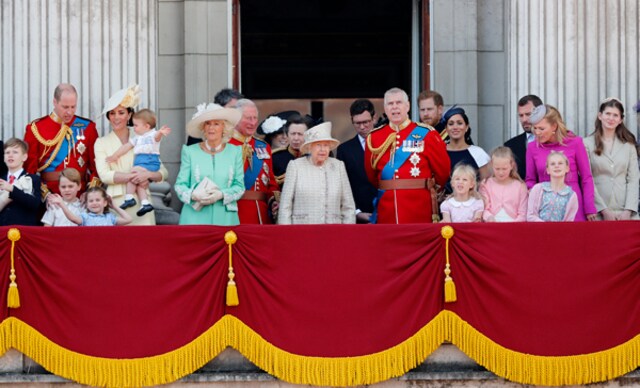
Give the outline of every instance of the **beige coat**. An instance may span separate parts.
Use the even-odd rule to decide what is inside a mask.
[[[639,190],[639,176],[638,157],[635,146],[629,143],[622,143],[618,138],[614,139],[611,155],[604,152],[598,156],[595,152],[595,140],[592,135],[583,140],[589,156],[595,188],[595,202],[598,213],[606,208],[618,213],[625,209],[634,211],[633,219],[637,217]]]
[[[278,219],[278,224],[355,224],[355,205],[345,167],[343,162],[329,157],[322,167],[314,166],[311,162],[309,157],[302,157],[289,163],[286,172],[286,180],[282,191]]]

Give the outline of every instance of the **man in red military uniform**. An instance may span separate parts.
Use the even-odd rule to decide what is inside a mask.
[[[229,143],[234,145],[241,146],[243,150],[245,192],[238,202],[240,224],[273,224],[268,211],[270,205],[272,212],[277,212],[277,204],[275,196],[279,194],[279,188],[276,182],[272,166],[272,155],[270,146],[265,142],[252,136],[256,131],[258,123],[258,111],[256,105],[248,99],[242,99],[237,101],[237,108],[242,111],[242,117],[236,126],[233,136]]]
[[[372,131],[367,138],[365,153],[365,169],[369,180],[378,190],[372,222],[389,224],[422,223],[432,223],[434,206],[428,184],[430,177],[442,187],[447,181],[450,171],[450,163],[445,144],[437,131],[430,127],[412,122],[408,116],[410,105],[406,92],[398,88],[392,88],[384,94],[384,109],[390,123]]]
[[[25,168],[28,173],[34,174],[39,173],[43,184],[43,198],[49,191],[59,194],[58,181],[61,171],[68,167],[74,168],[80,172],[82,179],[82,190],[86,189],[86,184],[96,177],[96,171],[94,161],[94,144],[98,136],[95,123],[88,119],[76,116],[77,98],[76,88],[69,84],[60,84],[55,89],[53,102],[54,108],[51,114],[35,120],[26,126],[24,139],[29,147]]]

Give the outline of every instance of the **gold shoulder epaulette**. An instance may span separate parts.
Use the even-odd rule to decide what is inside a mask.
[[[272,154],[275,154],[280,152],[288,150],[287,149],[287,147],[278,147],[280,148],[272,149]]]
[[[76,116],[76,118],[83,120],[85,120],[91,123],[92,122],[94,121],[89,118],[84,117],[80,116]]]
[[[44,118],[45,117],[41,117],[36,119],[35,119],[28,124],[31,125],[32,125],[38,122]],[[46,117],[48,116],[44,116]]]
[[[371,133],[380,129],[381,129],[387,125],[388,124],[385,124],[381,125],[375,128],[371,131],[368,133]]]
[[[416,122],[416,125],[422,127],[426,128],[430,130],[435,130],[435,128],[425,123],[420,122]]]

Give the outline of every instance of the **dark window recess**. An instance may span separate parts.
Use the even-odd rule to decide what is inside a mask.
[[[412,0],[371,0],[367,1],[339,0],[240,0],[241,77],[242,93],[256,99],[300,98],[352,98],[381,96],[387,89],[396,86],[410,91],[411,81],[411,22]]]

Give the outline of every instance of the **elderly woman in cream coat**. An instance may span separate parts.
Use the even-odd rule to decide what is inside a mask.
[[[290,162],[286,171],[286,180],[282,192],[278,218],[278,224],[355,224],[355,205],[344,163],[336,159],[329,157],[330,151],[336,148],[339,142],[331,137],[331,122],[325,122],[309,129],[304,134],[305,142],[301,148],[301,152],[309,155]]]

